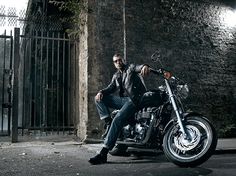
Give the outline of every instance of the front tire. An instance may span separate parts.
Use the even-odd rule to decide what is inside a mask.
[[[163,149],[166,156],[168,160],[181,167],[194,167],[201,164],[207,160],[208,160],[215,150],[217,143],[217,137],[215,129],[211,123],[205,118],[200,116],[192,116],[188,117],[184,123],[187,132],[191,139],[185,139],[183,135],[179,130],[179,127],[176,123],[169,127],[164,137],[163,142]]]

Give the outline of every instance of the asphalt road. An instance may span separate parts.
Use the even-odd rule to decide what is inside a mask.
[[[79,145],[76,143],[41,143],[37,143],[25,145],[18,144],[0,145],[0,175],[3,176],[79,176],[123,176],[167,176],[236,176],[236,153],[226,154],[228,153],[213,155],[208,161],[196,168],[181,168],[167,161],[162,152],[136,152],[128,157],[120,157],[108,156],[108,164],[98,165],[90,165],[88,162],[88,158],[94,156],[101,146],[97,145]]]

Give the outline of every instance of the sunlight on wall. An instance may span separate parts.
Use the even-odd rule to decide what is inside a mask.
[[[228,9],[223,11],[222,12],[220,16],[221,21],[230,28],[232,28],[236,27],[236,10],[232,10]]]

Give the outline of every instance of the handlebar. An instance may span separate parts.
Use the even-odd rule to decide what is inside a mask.
[[[170,79],[172,76],[172,74],[168,71],[161,69],[156,70],[152,68],[150,68],[150,72],[151,72],[155,74],[160,75],[160,74],[163,75],[164,78],[166,79]]]
[[[159,74],[157,75],[162,74],[163,74],[163,70],[161,69],[155,70],[157,69],[150,68],[150,72],[154,73],[155,74]]]

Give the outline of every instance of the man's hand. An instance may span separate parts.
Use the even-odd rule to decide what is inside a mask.
[[[100,92],[99,91],[95,97],[96,102],[97,101],[101,101],[102,97],[103,99],[103,94]]]
[[[164,78],[166,79],[170,79],[172,76],[170,72],[166,71],[164,73]]]
[[[149,66],[145,65],[144,65],[141,70],[141,75],[144,76],[148,75],[150,73],[150,69]]]

